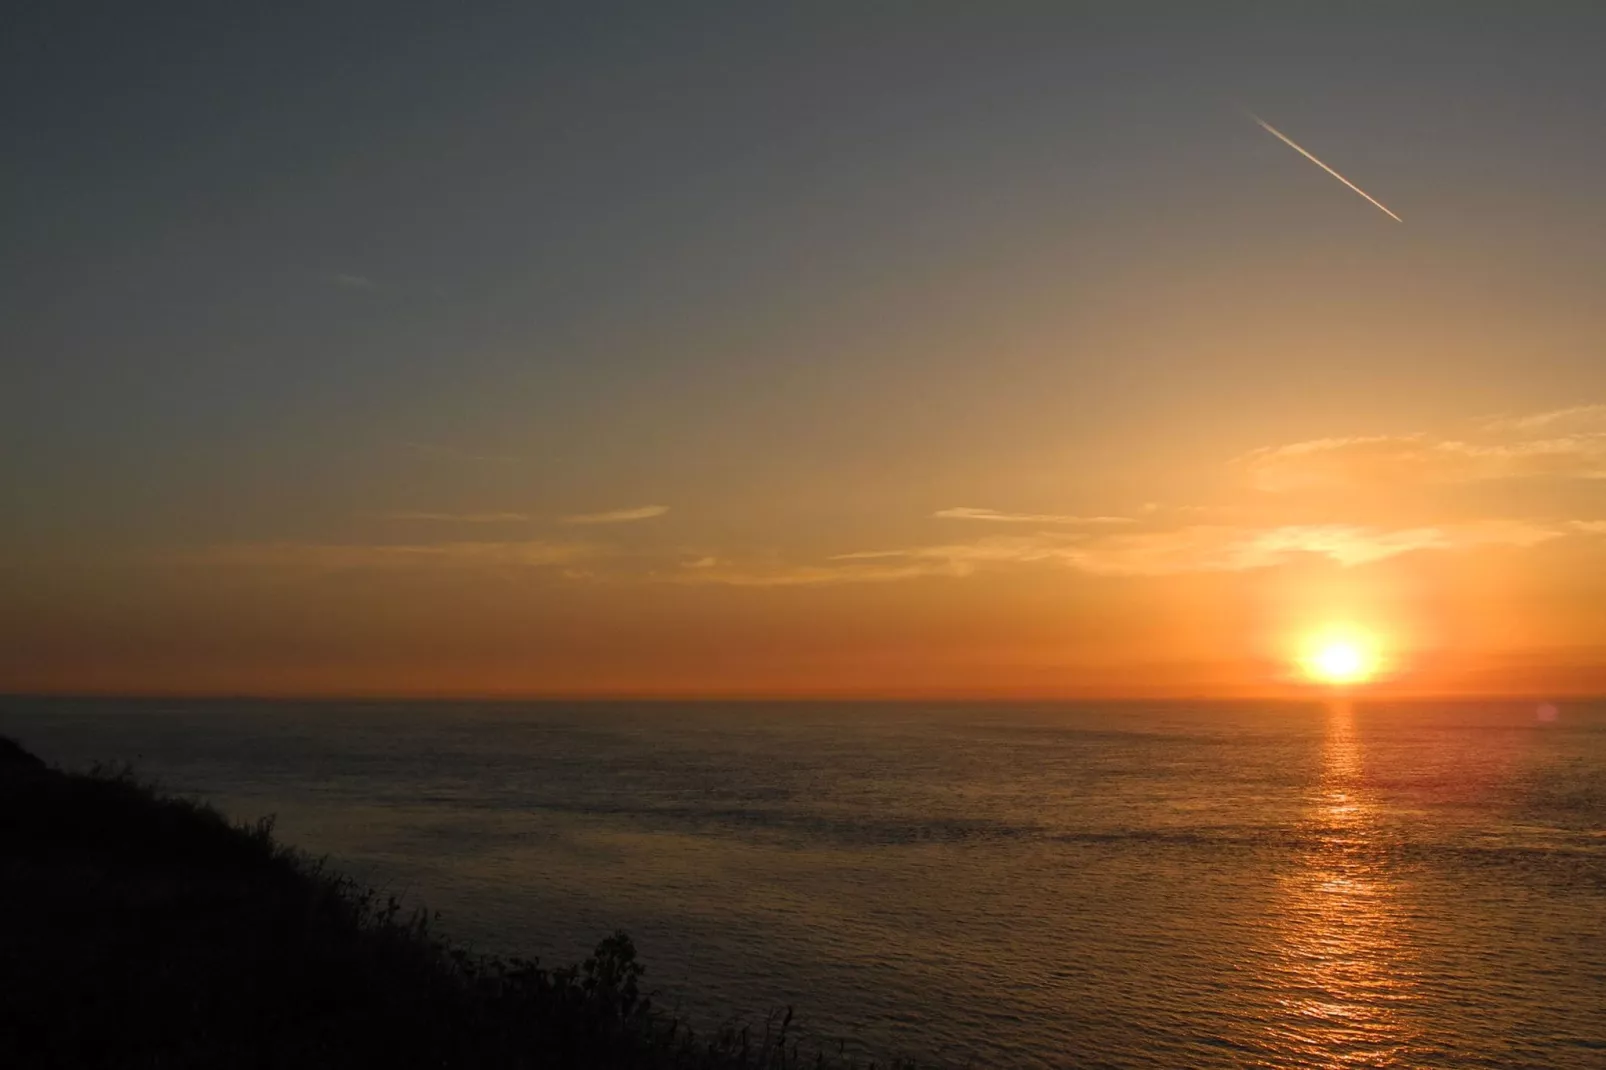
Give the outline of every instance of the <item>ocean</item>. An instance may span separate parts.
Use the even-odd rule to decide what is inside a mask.
[[[633,935],[660,1003],[706,1025],[791,1005],[814,1038],[864,1054],[906,1053],[946,1064],[1007,1067],[1606,1067],[1606,704],[413,703],[0,699],[0,731],[61,766],[127,761],[171,790],[204,796],[241,821],[274,813],[281,837],[360,879],[440,911],[439,931],[486,951],[572,962],[615,928]]]

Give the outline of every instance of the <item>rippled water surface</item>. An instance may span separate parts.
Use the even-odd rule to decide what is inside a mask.
[[[444,913],[444,929],[485,949],[568,961],[616,926],[634,934],[661,998],[706,1021],[794,1003],[818,1035],[979,1066],[1606,1067],[1606,707],[1595,705],[1234,706],[1070,705],[528,704],[524,705],[10,701],[0,704],[0,729],[62,765],[126,759],[174,789],[208,795],[238,819],[276,812],[282,836],[374,883],[408,891]]]

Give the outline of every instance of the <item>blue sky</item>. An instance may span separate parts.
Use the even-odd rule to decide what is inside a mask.
[[[565,517],[666,508],[607,528],[612,558],[551,596],[650,648],[618,588],[699,561],[820,576],[838,556],[945,545],[935,512],[961,507],[1043,517],[1248,508],[1236,457],[1303,441],[1414,435],[1469,442],[1488,421],[1604,402],[1601,226],[1602,17],[1562,6],[1475,13],[1465,6],[1107,5],[1045,13],[1031,5],[697,5],[233,6],[25,7],[0,44],[7,240],[0,250],[0,472],[10,603],[51,608],[51,659],[90,664],[111,635],[160,634],[176,659],[194,633],[240,634],[226,655],[256,664],[249,614],[274,635],[298,635],[289,609],[213,606],[160,562],[241,559],[241,547],[416,547],[563,542]],[[1316,508],[1254,501],[1256,524],[1590,523],[1595,485],[1522,472],[1422,496],[1432,516],[1346,493]],[[1396,224],[1254,125],[1250,107],[1400,213]],[[365,625],[316,654],[334,676]],[[697,606],[721,635],[748,611]],[[428,605],[484,606],[447,586]]]

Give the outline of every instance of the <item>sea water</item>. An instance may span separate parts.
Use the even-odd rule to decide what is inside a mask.
[[[634,936],[658,1001],[705,1025],[792,1005],[812,1036],[868,1053],[901,1052],[949,1063],[1009,1067],[1606,1067],[1606,707],[1598,704],[1300,704],[318,703],[0,699],[0,729],[56,764],[127,761],[176,792],[204,795],[240,821],[275,813],[280,836],[365,881],[442,912],[438,929],[481,950],[570,963],[614,928]]]

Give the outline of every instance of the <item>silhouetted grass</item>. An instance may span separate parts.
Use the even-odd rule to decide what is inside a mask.
[[[643,968],[627,935],[615,932],[579,966],[548,970],[534,961],[477,957],[433,937],[426,913],[410,912],[274,841],[271,820],[238,827],[206,804],[162,795],[121,769],[98,768],[84,775],[50,769],[10,740],[0,738],[0,1067],[218,1067],[570,1067],[735,1070],[847,1065],[823,1053],[800,1051],[791,1033],[791,1011],[756,1030],[732,1029],[701,1037],[655,1009],[642,989]]]

